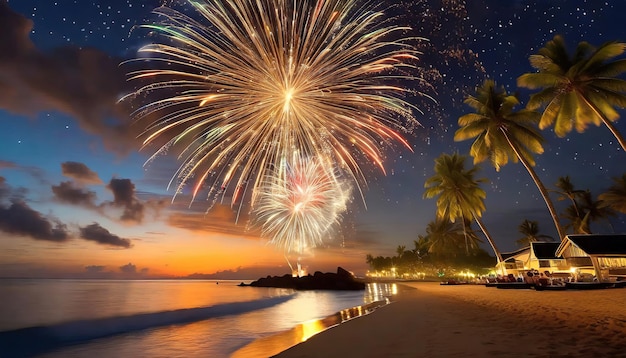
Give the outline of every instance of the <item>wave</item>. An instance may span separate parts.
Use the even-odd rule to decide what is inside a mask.
[[[61,347],[94,339],[162,326],[189,323],[212,318],[240,314],[270,307],[287,301],[293,298],[294,294],[251,301],[228,303],[205,307],[156,312],[114,317],[74,321],[46,326],[29,327],[8,331],[0,332],[0,351],[2,357],[28,357]]]

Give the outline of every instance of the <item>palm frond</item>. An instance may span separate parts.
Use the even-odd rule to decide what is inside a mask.
[[[586,122],[582,121],[574,121],[574,117],[576,112],[577,104],[578,103],[576,93],[572,92],[563,95],[563,99],[559,108],[559,112],[554,127],[555,134],[559,137],[563,137],[572,130],[573,125],[576,124],[576,129],[580,125],[584,126]]]
[[[460,128],[455,132],[454,137],[454,141],[461,141],[474,138],[476,137],[485,131],[485,126],[481,123],[474,122],[474,123],[464,126]]]
[[[551,73],[527,73],[522,75],[517,78],[517,86],[530,89],[536,89],[550,87],[554,87],[558,85],[562,82],[563,76]]]
[[[620,59],[610,62],[606,63],[598,67],[592,71],[592,76],[602,78],[605,77],[613,77],[618,76],[625,72],[626,72],[626,59]]]
[[[544,129],[553,125],[560,111],[561,99],[560,97],[555,97],[548,104],[546,108],[543,113],[539,123],[539,128],[543,130]],[[532,96],[531,99],[532,102]]]
[[[484,115],[476,113],[469,113],[459,117],[458,122],[459,126],[465,126],[486,120],[486,118]]]
[[[520,126],[528,127],[529,126],[537,126],[542,115],[538,112],[533,110],[523,109],[516,112],[510,113],[507,117],[508,122],[513,122]]]
[[[489,149],[485,142],[485,133],[479,135],[473,143],[470,149],[470,154],[474,159],[472,164],[477,164],[482,162],[486,160],[489,156]]]
[[[540,108],[554,100],[558,95],[561,91],[556,87],[549,87],[537,93],[531,95],[526,107],[529,110],[536,110]]]
[[[625,92],[626,94],[626,80],[621,79],[617,78],[596,78],[590,81],[589,88],[594,90],[598,90],[612,92],[620,94],[626,97]]]
[[[582,72],[587,72],[601,65],[605,62],[624,53],[626,49],[626,43],[613,42],[609,42],[602,45],[595,51],[591,55],[586,61],[580,61],[585,65],[579,70]]]
[[[614,109],[612,104],[603,96],[597,93],[589,91],[590,92],[585,93],[587,101],[593,104],[602,114],[605,118],[611,121],[617,120],[620,116],[618,112]]]

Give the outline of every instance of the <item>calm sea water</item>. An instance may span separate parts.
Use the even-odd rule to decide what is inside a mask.
[[[368,284],[366,291],[298,291],[269,288],[238,287],[239,281],[162,280],[142,281],[86,280],[32,280],[0,279],[0,356],[5,357],[204,357],[253,356],[263,357],[278,353],[259,343],[275,337],[280,344],[272,343],[273,350],[285,349],[291,344],[283,339],[285,331],[298,332],[300,339],[305,339],[323,326],[311,324],[345,309],[383,300],[396,292],[395,284]],[[342,312],[343,319],[363,312],[359,309]]]

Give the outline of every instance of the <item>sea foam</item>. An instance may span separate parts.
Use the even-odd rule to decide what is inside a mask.
[[[23,357],[38,354],[56,348],[71,344],[98,338],[161,326],[181,324],[229,315],[235,315],[266,308],[285,302],[293,298],[295,294],[266,298],[258,300],[220,304],[212,306],[137,314],[133,315],[74,321],[45,326],[30,327],[0,332],[0,349],[3,357]]]

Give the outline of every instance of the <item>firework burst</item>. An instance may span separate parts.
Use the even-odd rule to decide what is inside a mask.
[[[134,115],[146,129],[142,136],[144,146],[157,147],[151,159],[176,147],[181,164],[170,182],[179,194],[186,184],[193,184],[191,192],[194,199],[202,187],[209,186],[209,196],[221,200],[228,196],[233,204],[249,193],[251,205],[255,203],[263,181],[273,166],[296,150],[306,157],[329,157],[360,186],[366,181],[359,163],[374,163],[384,171],[382,147],[400,143],[411,149],[400,133],[418,125],[412,113],[418,110],[402,98],[414,93],[399,85],[400,81],[421,80],[407,75],[415,65],[418,54],[410,44],[418,39],[402,37],[409,28],[394,26],[371,1],[359,6],[352,0],[213,0],[190,2],[196,13],[196,19],[166,7],[155,9],[159,22],[142,26],[152,32],[158,42],[139,49],[140,58],[128,62],[130,80],[137,83],[137,90],[121,99],[140,103]]]
[[[305,250],[320,246],[325,239],[329,238],[340,221],[340,216],[346,209],[346,205],[351,196],[351,187],[333,168],[332,162],[327,158],[304,158],[294,155],[290,162],[282,160],[279,165],[270,171],[264,185],[259,194],[258,204],[254,209],[255,217],[261,225],[262,237],[268,238],[270,242],[284,249],[286,253],[293,252],[301,255]]]

